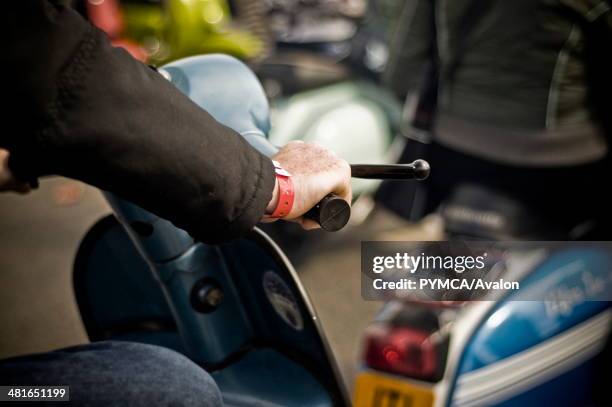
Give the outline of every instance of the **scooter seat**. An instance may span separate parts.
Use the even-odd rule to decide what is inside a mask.
[[[450,197],[441,206],[440,213],[445,222],[447,232],[453,236],[462,236],[474,239],[491,240],[567,240],[569,232],[558,226],[544,220],[542,216],[528,205],[520,200],[485,186],[473,184],[465,184],[458,187]]]

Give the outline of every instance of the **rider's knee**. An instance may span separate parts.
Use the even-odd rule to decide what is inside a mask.
[[[110,342],[110,346],[118,350],[117,354],[123,354],[126,367],[122,376],[125,381],[122,387],[126,390],[122,396],[131,399],[122,401],[129,405],[141,405],[145,406],[158,405],[162,406],[207,407],[223,406],[220,391],[214,380],[206,371],[182,354],[166,348],[158,346],[136,343]]]

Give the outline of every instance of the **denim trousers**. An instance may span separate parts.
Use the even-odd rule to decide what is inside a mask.
[[[162,347],[138,343],[113,341],[104,341],[57,350],[52,352],[16,357],[0,361],[0,385],[19,385],[23,386],[44,385],[69,385],[70,403],[58,402],[59,406],[73,405],[80,406],[202,406],[211,407],[222,406],[220,391],[213,379],[206,371],[184,356],[174,351]]]

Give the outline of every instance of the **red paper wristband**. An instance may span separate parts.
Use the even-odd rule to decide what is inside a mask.
[[[268,217],[273,218],[282,218],[288,215],[292,209],[295,197],[295,193],[293,184],[290,173],[283,169],[277,162],[273,161],[275,168],[276,176],[278,183],[278,202],[276,207]]]

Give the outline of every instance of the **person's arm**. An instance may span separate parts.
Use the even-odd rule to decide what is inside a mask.
[[[434,0],[406,0],[397,24],[397,28],[391,42],[390,54],[391,56],[383,76],[383,82],[400,100],[404,100],[409,93],[418,89],[425,75],[427,65],[434,60],[436,49],[435,12]]]
[[[594,118],[600,121],[607,136],[609,144],[612,144],[612,106],[609,101],[612,88],[612,79],[609,74],[612,69],[612,0],[561,0],[561,4],[576,14],[576,20],[580,23],[583,31],[584,41],[583,53],[586,63],[590,102]]]
[[[274,170],[271,161],[251,147],[234,131],[220,124],[153,70],[130,57],[124,50],[112,47],[103,33],[86,22],[73,10],[41,0],[9,2],[3,8],[3,21],[0,31],[5,42],[0,61],[3,71],[3,128],[0,145],[10,152],[9,169],[20,180],[33,180],[42,175],[56,174],[78,179],[121,196],[171,221],[204,242],[217,242],[237,237],[249,230],[260,220],[272,198],[275,182]],[[312,201],[332,191],[319,190],[315,195],[296,197],[296,200]],[[340,178],[344,186],[348,179],[345,171]]]

